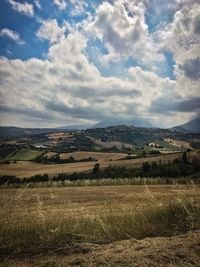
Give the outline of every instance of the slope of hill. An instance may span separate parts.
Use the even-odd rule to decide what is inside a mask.
[[[54,131],[58,131],[58,129],[44,128],[24,128],[8,126],[4,126],[0,127],[0,137],[3,138],[16,137],[20,137],[26,135],[42,134]]]
[[[129,144],[138,145],[144,145],[144,144],[158,140],[162,140],[162,139],[170,134],[169,130],[162,129],[137,127],[124,125],[119,125],[117,126],[111,126],[106,128],[102,128],[86,129],[84,133],[85,136],[88,136],[93,138],[98,139],[104,142],[112,142],[116,141]]]
[[[186,123],[179,126],[173,127],[172,130],[176,130],[181,132],[185,132],[200,133],[200,118],[196,118],[196,119],[190,121]]]

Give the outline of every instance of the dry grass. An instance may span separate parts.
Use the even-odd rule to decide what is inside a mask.
[[[145,186],[115,186],[63,188],[41,188],[1,189],[0,200],[1,209],[0,214],[0,241],[1,255],[5,257],[9,255],[46,254],[54,252],[62,248],[70,247],[82,242],[103,243],[112,242],[124,239],[143,238],[149,236],[154,236],[171,235],[184,232],[190,230],[199,229],[200,225],[199,217],[200,215],[200,186],[185,186],[181,185],[167,186]]]
[[[102,161],[118,160],[126,157],[127,155],[128,154],[120,153],[109,153],[95,152],[79,151],[77,152],[65,153],[61,153],[60,156],[61,159],[67,159],[71,156],[76,160],[80,160],[91,157],[97,160]]]
[[[4,164],[0,165],[0,175],[8,175],[20,177],[30,177],[38,174],[42,174],[46,173],[51,176],[55,176],[59,173],[66,173],[81,172],[90,171],[93,169],[95,162],[83,162],[63,164],[42,164],[30,162],[16,162],[18,163]],[[159,162],[160,160],[164,163],[168,163],[169,160],[173,161],[176,158],[182,157],[182,153],[176,153],[178,154],[162,155],[146,158],[142,158],[126,160],[104,161],[100,161],[100,168],[104,168],[110,166],[108,165],[117,166],[132,167],[132,168],[141,166],[143,162]]]
[[[14,259],[7,259],[2,262],[0,266],[7,267],[13,266],[16,267],[63,267],[73,266],[86,267],[190,267],[199,266],[200,258],[200,232],[190,232],[183,235],[172,237],[168,237],[146,238],[142,240],[131,239],[129,240],[117,242],[111,244],[99,245],[91,244],[87,243],[83,244],[77,244],[71,247],[63,247],[58,250],[56,255],[52,253],[48,255],[40,255],[33,257],[29,257],[21,259],[20,258]]]

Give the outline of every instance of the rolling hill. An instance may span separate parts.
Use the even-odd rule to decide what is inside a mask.
[[[144,119],[137,119],[129,120],[117,119],[114,119],[110,120],[105,120],[101,121],[94,126],[93,128],[106,128],[106,127],[122,125],[131,126],[140,127],[151,128],[153,127],[151,123],[148,120]]]
[[[172,130],[180,131],[181,132],[185,132],[200,133],[200,118],[196,118],[196,119],[190,121],[186,123],[179,126],[173,127]]]

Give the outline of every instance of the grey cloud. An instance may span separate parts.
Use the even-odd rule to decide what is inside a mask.
[[[200,79],[200,57],[196,57],[198,58],[186,60],[182,66],[179,67],[184,70],[185,75],[192,80],[196,80]]]
[[[186,100],[182,100],[182,99],[177,97],[177,99],[172,99],[169,97],[161,97],[152,102],[150,109],[151,112],[160,113],[164,113],[168,114],[172,112],[198,112],[198,111],[200,108],[200,97],[194,97],[190,99]]]
[[[12,113],[22,115],[29,116],[29,119],[33,117],[36,118],[51,120],[53,119],[52,115],[51,115],[45,111],[39,111],[32,109],[31,109],[24,107],[11,107],[3,105],[0,105],[0,112],[5,113]]]
[[[90,108],[78,107],[69,107],[63,103],[61,102],[52,101],[48,101],[45,103],[44,104],[47,110],[53,111],[60,112],[75,118],[84,119],[89,119],[91,120],[96,119],[94,120],[102,119],[102,118],[105,114],[104,115],[101,109],[101,111],[90,106]]]
[[[193,22],[193,26],[194,32],[195,34],[199,34],[200,36],[200,15],[199,15],[195,17]]]
[[[179,103],[178,104],[176,110],[179,111],[184,112],[188,112],[197,111],[195,110],[200,109],[200,97],[196,97],[192,98],[188,100],[182,101]]]

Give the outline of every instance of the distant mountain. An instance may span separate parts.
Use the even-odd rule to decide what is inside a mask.
[[[41,134],[50,132],[54,131],[58,131],[58,129],[44,128],[24,128],[8,126],[4,126],[0,127],[0,136],[1,138],[12,137],[19,137],[24,136],[37,134]]]
[[[91,127],[91,125],[79,124],[81,125],[76,125],[64,126],[58,127],[55,129],[64,130],[83,130]]]
[[[56,128],[25,128],[9,126],[0,126],[0,138],[15,137],[21,137],[31,135],[39,134],[43,134],[51,132],[56,132],[64,130],[68,131],[73,130],[80,130],[85,129],[89,127],[88,125],[74,125],[72,126],[64,126]]]
[[[175,130],[183,132],[189,132],[196,133],[200,133],[200,118],[196,118],[196,119],[190,121],[186,123],[179,126],[178,126],[171,128],[171,130]]]
[[[112,120],[105,120],[98,123],[92,128],[104,128],[112,126],[123,125],[139,127],[151,128],[153,127],[149,121],[144,119],[125,120],[119,119],[116,119]]]

